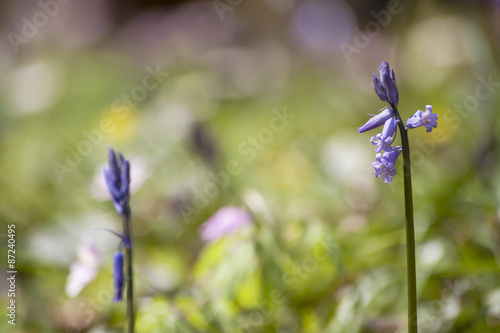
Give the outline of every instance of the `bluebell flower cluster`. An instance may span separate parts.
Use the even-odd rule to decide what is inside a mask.
[[[118,160],[113,149],[109,147],[108,160],[108,169],[103,169],[103,172],[107,186],[112,196],[114,206],[116,210],[120,215],[124,215],[128,214],[128,203],[130,196],[129,188],[130,182],[130,165],[128,160],[124,159],[120,152],[118,155]]]
[[[372,84],[376,93],[381,100],[390,104],[390,107],[383,107],[378,114],[374,115],[362,126],[358,128],[358,133],[362,133],[379,127],[383,125],[382,133],[372,136],[370,140],[371,144],[375,146],[376,157],[373,163],[375,178],[382,176],[384,183],[392,183],[392,177],[396,175],[395,165],[398,158],[402,151],[402,147],[398,146],[392,146],[396,136],[396,131],[401,119],[397,110],[397,106],[399,102],[399,94],[393,69],[389,67],[388,63],[384,61],[381,64],[378,71],[378,77],[374,73],[372,76]],[[426,105],[426,112],[419,110],[411,117],[407,120],[405,130],[414,128],[424,126],[428,132],[437,127],[438,115],[432,112],[432,105]]]
[[[119,250],[115,252],[113,263],[113,275],[115,292],[113,302],[117,302],[122,301],[122,294],[124,283],[124,260],[122,251],[124,246],[129,249],[131,248],[131,240],[129,223],[130,215],[129,201],[130,199],[130,162],[118,152],[118,157],[112,148],[109,148],[108,159],[108,168],[103,170],[105,181],[111,195],[115,209],[124,219],[124,233],[110,231],[122,240]]]

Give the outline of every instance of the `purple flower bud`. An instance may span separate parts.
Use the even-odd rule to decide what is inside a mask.
[[[390,104],[397,105],[399,100],[399,96],[398,91],[396,84],[396,83],[391,77],[389,72],[385,72],[382,78],[381,77],[383,86],[384,85],[387,95],[387,100]]]
[[[382,81],[383,74],[389,71],[390,69],[388,62],[382,61],[380,66],[379,67],[378,72],[380,80]]]
[[[380,81],[376,76],[375,74],[372,74],[372,85],[375,91],[381,100],[387,102],[387,95],[385,89],[383,85]]]
[[[382,136],[386,138],[392,137],[390,138],[392,138],[396,130],[397,126],[397,122],[395,118],[389,118],[385,123],[382,132]]]
[[[381,112],[377,115],[375,115],[362,126],[358,128],[358,133],[361,133],[375,128],[380,126],[386,122],[389,118],[393,117],[394,113],[392,109],[390,108],[384,108],[382,112]]]
[[[378,79],[374,73],[372,76],[372,84],[376,93],[382,101],[388,102],[391,104],[397,105],[399,100],[399,95],[396,83],[395,78],[394,70],[390,68],[387,62],[383,61],[380,66],[378,72]]]
[[[127,206],[130,196],[130,191],[129,187],[130,181],[130,165],[128,160],[124,159],[122,155],[118,152],[118,160],[113,149],[110,147],[108,157],[108,169],[104,169],[103,172],[107,186],[111,194],[115,208],[120,215],[125,215],[128,211]]]
[[[113,266],[113,274],[115,294],[113,300],[113,302],[117,302],[122,301],[122,294],[124,283],[123,262],[124,262],[123,255],[121,251],[116,251],[114,255]]]
[[[113,180],[113,176],[111,172],[107,169],[103,169],[103,172],[106,184],[114,201],[119,201],[121,197],[121,195],[120,191],[116,186],[115,182]]]
[[[427,132],[431,132],[433,128],[437,127],[438,114],[432,113],[432,105],[426,105],[426,112],[419,110],[411,117],[407,120],[406,125],[409,129],[418,127],[423,126],[425,127]]]

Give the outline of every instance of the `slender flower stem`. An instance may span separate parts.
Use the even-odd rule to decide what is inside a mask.
[[[396,106],[391,104],[397,119],[399,120],[398,125],[401,136],[403,161],[404,181],[405,208],[406,228],[406,242],[407,264],[408,294],[408,333],[418,333],[417,320],[417,304],[416,281],[415,237],[414,232],[413,206],[411,174],[410,153],[409,143],[407,131]]]
[[[125,252],[126,263],[127,269],[126,278],[127,300],[127,305],[128,333],[134,333],[134,323],[135,319],[134,306],[133,279],[132,251],[132,232],[130,222],[131,211],[128,202],[125,209],[127,209],[123,215],[123,228],[125,236],[126,241]]]

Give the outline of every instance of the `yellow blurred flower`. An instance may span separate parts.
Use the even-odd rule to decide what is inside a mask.
[[[136,131],[137,127],[137,121],[136,110],[124,105],[115,107],[111,107],[104,111],[101,117],[101,120],[108,119],[112,125],[113,130],[108,133],[108,139],[112,145],[118,144],[126,141],[132,138]]]

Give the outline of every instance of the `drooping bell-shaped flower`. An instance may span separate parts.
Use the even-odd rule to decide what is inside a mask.
[[[390,150],[383,153],[379,153],[376,155],[375,162],[371,163],[374,168],[374,173],[376,178],[382,176],[384,183],[392,183],[392,177],[396,175],[395,164],[401,152],[401,147],[391,147]]]
[[[437,126],[438,115],[436,113],[432,113],[432,105],[426,105],[426,112],[419,110],[411,117],[407,120],[406,125],[409,128],[414,128],[418,127],[423,126],[425,127],[427,132],[431,132],[433,128],[436,128]]]

